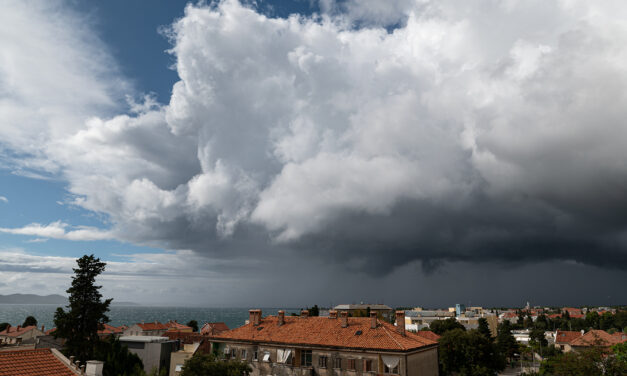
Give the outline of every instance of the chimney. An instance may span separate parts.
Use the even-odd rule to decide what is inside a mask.
[[[398,333],[404,336],[405,336],[405,312],[401,310],[397,310],[399,311],[396,311],[396,324],[397,328],[396,329]]]
[[[337,319],[338,315],[337,316],[337,311],[335,310],[330,310],[329,313],[329,318],[332,319]]]
[[[103,367],[104,363],[102,361],[90,360],[91,361],[87,361],[85,372],[85,376],[102,376],[103,374]]]
[[[17,331],[19,331],[21,329],[21,325],[18,325],[17,327]]]
[[[45,332],[45,327],[43,324],[41,327],[41,332]]]
[[[9,323],[6,328],[7,333],[9,333],[11,328],[11,326]]]
[[[376,329],[377,325],[377,313],[375,312],[370,312],[371,328],[372,329]]]
[[[302,310],[301,313],[301,317],[303,318],[307,318],[309,315],[309,311],[307,310]]]
[[[348,313],[345,311],[341,311],[340,314],[341,327],[345,328],[348,327]]]
[[[279,310],[278,313],[278,326],[281,326],[285,324],[285,312],[283,310]]]
[[[258,326],[260,324],[261,320],[261,315],[262,311],[259,309],[252,309],[254,310],[249,310],[249,322],[253,324],[254,326]]]

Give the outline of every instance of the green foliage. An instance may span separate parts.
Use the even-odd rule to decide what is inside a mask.
[[[540,375],[563,376],[622,376],[627,375],[627,343],[624,343],[612,346],[610,351],[600,347],[592,347],[582,351],[576,352],[562,353],[558,351],[545,353],[545,360],[542,364],[540,370]]]
[[[445,332],[439,340],[439,358],[440,368],[443,375],[454,375],[470,376],[495,375],[497,371],[502,370],[505,365],[504,359],[499,353],[496,347],[491,340],[477,330],[466,331],[457,328]]]
[[[570,352],[551,357],[542,363],[540,371],[540,375],[565,376],[623,376],[627,374],[627,363],[622,360],[619,356],[613,356],[602,349],[597,347],[592,348],[577,352]]]
[[[115,337],[111,336],[106,340],[104,340],[97,343],[94,353],[94,359],[104,361],[103,376],[143,376],[144,374],[142,361],[136,354],[129,352],[127,346],[123,346]]]
[[[530,331],[530,336],[531,344],[539,346],[543,348],[548,346],[548,342],[545,337],[544,330],[540,328],[535,328]]]
[[[10,324],[6,322],[2,322],[4,323],[0,323],[0,331],[4,331]]]
[[[193,332],[198,332],[198,322],[195,320],[190,320],[186,325],[192,328]]]
[[[25,320],[22,325],[22,327],[33,326],[37,326],[38,323],[34,316],[27,316]]]
[[[509,359],[513,358],[515,353],[519,352],[519,347],[513,335],[512,335],[509,322],[506,320],[498,326],[497,336],[496,340],[499,353],[504,357]]]
[[[309,316],[319,316],[319,307],[316,305],[315,305],[312,307],[307,309],[309,313]]]
[[[478,332],[483,335],[487,338],[491,340],[492,340],[492,337],[487,320],[484,318],[479,318],[478,321]]]
[[[237,376],[248,375],[252,370],[248,364],[235,360],[222,361],[217,359],[214,355],[211,355],[198,353],[186,361],[180,374],[180,376]]]
[[[69,356],[73,355],[82,363],[93,358],[94,350],[99,341],[97,332],[109,319],[106,314],[112,299],[101,301],[100,286],[95,286],[95,278],[105,270],[105,263],[91,255],[86,255],[77,260],[78,268],[73,269],[75,274],[72,278],[72,286],[66,291],[69,295],[69,303],[67,312],[60,307],[56,311],[54,317],[54,323],[57,329],[54,333],[55,338],[60,337],[66,339],[64,350],[65,354]]]
[[[439,320],[433,321],[430,325],[430,330],[439,335],[443,335],[445,332],[456,329],[460,329],[465,332],[465,327],[461,324],[454,318],[449,318],[445,320]]]

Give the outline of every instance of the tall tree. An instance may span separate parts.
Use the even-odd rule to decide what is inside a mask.
[[[465,330],[465,327],[454,318],[449,318],[445,320],[437,320],[432,322],[429,327],[435,334],[442,335],[446,332],[451,330],[458,329]]]
[[[443,375],[453,375],[473,376],[494,375],[505,366],[504,358],[500,355],[492,341],[480,333],[476,330],[464,331],[458,328],[445,332],[439,340],[439,358],[440,368]]]
[[[192,328],[193,332],[198,332],[198,322],[195,320],[190,320],[186,325]]]
[[[518,345],[514,337],[511,332],[509,321],[506,320],[498,326],[497,341],[497,346],[502,356],[511,360],[516,352],[518,351]]]
[[[22,325],[22,327],[33,326],[37,326],[38,323],[34,316],[27,316],[25,320]]]
[[[484,318],[479,318],[478,321],[478,332],[483,335],[490,340],[492,340],[492,336],[487,320]]]
[[[102,262],[93,255],[86,255],[77,260],[78,268],[73,269],[75,274],[72,278],[72,286],[66,291],[69,295],[69,303],[67,312],[60,307],[55,311],[54,322],[57,329],[54,333],[55,337],[60,337],[66,339],[64,351],[68,356],[73,355],[83,363],[93,357],[95,347],[99,340],[97,332],[109,319],[107,313],[112,299],[101,300],[100,286],[95,285],[95,278],[105,270],[106,263]]]

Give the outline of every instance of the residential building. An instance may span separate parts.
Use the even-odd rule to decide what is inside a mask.
[[[189,332],[193,332],[193,328],[189,326],[182,324],[179,323],[175,320],[168,321],[165,325],[169,328],[167,329],[170,331]]]
[[[338,312],[347,312],[349,316],[355,317],[360,315],[365,316],[367,315],[367,312],[375,312],[385,319],[390,320],[394,320],[394,309],[384,304],[365,304],[361,303],[359,304],[343,304],[335,306],[334,310]]]
[[[199,342],[189,343],[185,343],[180,350],[171,353],[171,356],[169,372],[169,376],[178,376],[182,370],[184,364],[187,359],[191,358],[198,349],[201,343],[200,340]]]
[[[129,336],[122,336],[118,338],[122,345],[127,346],[130,352],[137,354],[142,361],[144,366],[144,371],[150,372],[154,369],[165,369],[169,370],[170,366],[170,359],[172,351],[177,351],[177,341],[173,341],[166,337],[154,336],[131,335]]]
[[[125,329],[128,329],[125,327],[116,327],[105,323],[104,325],[103,323],[103,329],[99,330],[98,331],[98,336],[102,338],[104,338],[108,337],[112,335],[117,338],[123,334]]]
[[[9,325],[6,329],[0,332],[0,344],[9,345],[16,345],[30,343],[34,343],[36,337],[44,335],[44,332],[40,330],[35,326],[30,326],[22,327],[19,325],[16,327]]]
[[[465,313],[466,309],[464,304],[456,304],[455,307],[456,316],[459,316]]]
[[[613,335],[606,332],[602,330],[591,330],[583,335],[573,340],[570,344],[573,351],[580,351],[587,348],[592,347],[602,347],[607,348],[616,344],[622,343],[627,341],[627,336],[625,336],[621,333],[618,335]]]
[[[248,362],[252,368],[251,376],[270,375],[284,376],[309,375],[372,375],[377,374],[411,376],[418,375],[425,376],[438,375],[438,342],[407,331],[405,327],[405,311],[396,312],[396,326],[377,318],[377,312],[371,311],[370,317],[348,317],[347,309],[339,314],[334,310],[330,311],[329,317],[309,317],[308,312],[304,310],[299,317],[286,317],[284,311],[279,311],[278,315],[262,318],[262,310],[251,310],[248,324],[210,337],[212,353],[227,358],[235,358]]]
[[[223,322],[217,322],[213,323],[205,323],[202,328],[201,327],[200,333],[204,335],[213,335],[221,333],[221,332],[229,330],[228,326]]]
[[[569,352],[573,350],[569,344],[579,337],[583,336],[583,331],[567,331],[557,330],[555,333],[555,346],[564,352]]]
[[[145,322],[135,324],[127,328],[123,332],[123,336],[160,336],[171,328],[167,324],[163,324],[157,321],[149,323],[143,323]]]
[[[433,321],[444,320],[455,317],[455,312],[451,312],[444,310],[421,310],[419,311],[413,310],[409,311],[405,311],[405,317],[406,329],[413,331],[418,331],[424,328],[428,328]]]
[[[74,376],[78,375],[93,376],[102,376],[103,362],[97,361],[88,361],[87,364],[80,366],[72,362],[73,358],[68,359],[56,349],[35,349],[33,350],[6,351],[0,352],[0,376]]]

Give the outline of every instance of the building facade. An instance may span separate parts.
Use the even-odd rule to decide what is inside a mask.
[[[286,317],[282,310],[275,316],[261,317],[261,310],[251,310],[249,324],[210,337],[212,352],[221,358],[238,359],[246,362],[251,365],[253,376],[269,375],[286,376],[306,375],[337,376],[375,375],[430,376],[438,375],[438,345],[436,341],[405,331],[404,310],[397,313],[397,326],[377,319],[377,314],[373,311],[370,318],[356,317],[349,318],[347,312],[330,311],[330,317],[309,317],[307,311],[303,311],[300,317]]]

